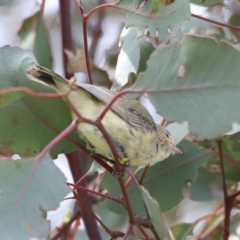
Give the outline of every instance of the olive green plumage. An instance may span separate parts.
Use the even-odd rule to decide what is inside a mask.
[[[131,165],[144,165],[153,164],[166,158],[170,155],[180,151],[176,148],[174,140],[167,130],[156,124],[149,113],[137,100],[133,100],[124,95],[117,100],[113,104],[102,120],[102,123],[112,140],[118,151],[120,159],[125,159],[127,154]],[[101,87],[88,84],[75,84],[75,87],[70,90],[69,82],[67,80],[53,72],[41,66],[36,66],[26,72],[30,79],[36,80],[44,83],[55,89],[60,94],[69,94],[65,95],[81,116],[94,120],[99,114],[105,106],[117,93],[111,90]],[[86,141],[89,148],[96,153],[104,156],[109,159],[113,159],[110,148],[97,127],[87,123],[79,123],[78,130],[80,135]],[[125,154],[120,150],[121,146],[125,149]],[[72,112],[73,119],[78,118]]]

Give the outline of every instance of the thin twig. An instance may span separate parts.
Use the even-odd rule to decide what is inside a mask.
[[[79,198],[77,194],[76,193],[75,191],[74,194],[74,195],[76,199],[81,203],[79,204],[82,204],[87,211],[93,216],[108,234],[112,236],[112,235],[116,236],[116,233],[118,237],[122,237],[124,234],[120,232],[112,231],[102,222],[100,218],[95,215],[82,200],[83,199]]]
[[[138,226],[137,226],[140,231],[142,234],[144,236],[145,240],[152,240],[150,238],[145,231],[139,224]]]
[[[98,14],[97,18],[96,23],[92,28],[93,34],[94,36],[92,40],[90,49],[89,50],[89,54],[91,57],[93,61],[95,56],[95,55],[99,40],[100,40],[102,33],[102,23],[105,16],[105,8],[102,9],[102,10],[98,12]],[[99,0],[98,3],[98,5],[101,5],[105,3],[105,0]]]
[[[90,189],[77,185],[80,183],[73,184],[71,183],[67,183],[67,185],[76,188],[74,189],[79,189],[85,191],[99,196],[103,198],[107,198],[108,199],[116,202],[120,204],[122,204],[122,201],[118,199],[112,197],[108,195],[100,193]]]
[[[225,178],[224,164],[223,160],[222,151],[222,141],[220,140],[221,141],[217,141],[219,156],[220,165],[221,169],[222,177],[222,181],[224,196],[224,201],[225,213],[223,234],[223,238],[224,240],[228,240],[229,232],[230,220],[230,216],[231,208],[232,208],[231,204],[229,204],[228,200],[228,196]]]
[[[84,11],[82,7],[78,7],[80,8],[80,12],[82,17],[83,25],[83,32],[84,46],[86,62],[88,77],[89,84],[93,84],[93,82],[91,72],[91,67],[90,63],[88,47],[87,30],[87,22],[86,13],[85,15]]]
[[[78,228],[80,224],[80,218],[77,218],[74,223],[74,225],[70,232],[67,240],[74,240],[76,233],[77,235]]]
[[[200,19],[204,21],[206,21],[216,25],[224,27],[235,30],[240,31],[240,27],[235,26],[223,23],[216,21],[203,17],[199,16],[200,15],[191,14],[193,18],[194,17]]]
[[[141,178],[139,182],[140,185],[142,185],[145,177],[148,169],[150,165],[146,165],[148,166],[145,166],[144,170],[141,176]]]
[[[133,224],[135,224],[136,223],[134,214],[132,206],[130,200],[127,190],[125,186],[125,184],[123,178],[118,178],[118,181],[121,188],[124,199],[126,206],[129,217],[129,222]]]
[[[79,207],[81,208],[82,217],[85,227],[89,239],[93,239],[100,240],[101,236],[95,218],[88,214],[90,210],[93,213],[91,197],[90,196],[86,191],[82,191],[78,189],[74,189],[75,192],[78,197],[79,200],[79,198],[85,203],[84,207],[82,204],[79,206],[79,202],[76,203],[75,209],[74,211],[78,210]],[[84,177],[83,163],[86,157],[86,156],[82,151],[78,150],[73,152],[66,155],[67,157],[69,166],[73,176],[74,182],[77,182],[83,175]],[[84,178],[81,183],[82,187],[86,187],[86,182]],[[88,209],[85,208],[86,205]]]

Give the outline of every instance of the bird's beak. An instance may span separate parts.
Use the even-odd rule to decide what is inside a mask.
[[[176,154],[183,154],[183,152],[175,146],[173,148]]]

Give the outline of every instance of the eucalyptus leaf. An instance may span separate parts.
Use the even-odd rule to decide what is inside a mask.
[[[65,183],[66,179],[50,158],[47,155],[40,164],[34,176],[32,181],[23,194],[23,189],[29,178],[37,162],[38,161],[32,159],[24,160],[13,160],[9,159],[0,161],[0,202],[1,206],[0,213],[0,235],[2,240],[15,239],[30,239],[32,236],[40,239],[46,239],[49,233],[50,229],[49,223],[43,215],[47,211],[52,210],[57,208],[61,200],[70,192]]]
[[[49,39],[49,35],[46,27],[43,18],[39,12],[38,12],[32,16],[24,21],[22,27],[19,31],[18,34],[20,38],[20,47],[30,49],[32,50],[39,64],[40,65],[45,67],[49,69],[52,69],[52,53]]]
[[[134,26],[138,27],[138,37],[144,35],[146,28],[151,37],[155,37],[159,38],[162,43],[168,42],[170,38],[174,37],[178,32],[180,28],[182,28],[185,23],[191,16],[190,9],[190,5],[188,0],[176,0],[171,5],[165,6],[160,4],[158,10],[157,14],[152,14],[155,10],[152,1],[147,1],[137,0],[133,1],[125,0],[121,0],[117,2],[117,6],[124,7],[124,12],[126,12],[126,17],[125,24],[126,28]]]
[[[170,121],[182,122],[187,121],[190,131],[197,134],[197,140],[213,139],[222,135],[230,130],[233,122],[240,122],[240,112],[236,110],[235,106],[240,104],[239,92],[240,90],[240,82],[238,78],[240,71],[238,64],[240,60],[240,52],[230,44],[226,42],[217,42],[211,38],[190,36],[186,36],[181,43],[176,41],[168,46],[162,45],[151,55],[146,72],[140,74],[136,83],[133,89],[145,91],[150,91],[149,98],[152,102],[161,116]],[[226,62],[226,53],[228,57]],[[231,62],[231,64],[226,63]]]
[[[197,168],[205,165],[209,157],[205,149],[196,147],[198,146],[185,140],[181,142],[178,146],[183,152],[183,154],[172,156],[165,160],[160,162],[149,168],[145,177],[143,184],[153,198],[157,200],[163,212],[169,211],[177,205],[183,200],[183,195],[182,193],[183,189],[187,187],[187,182],[194,182],[197,175]],[[134,212],[142,217],[147,216],[140,194],[134,183],[131,183],[128,189],[130,199],[133,204]],[[118,197],[122,194],[117,180],[107,173],[106,173],[100,187],[107,190],[109,194],[114,197]],[[127,214],[125,209],[120,205],[110,200],[106,200],[102,203],[111,211],[123,215]],[[140,178],[141,174],[139,172],[138,177]]]
[[[191,185],[189,189],[190,195],[190,199],[196,201],[211,201],[215,199],[222,199],[223,197],[222,181],[221,176],[217,175],[217,174],[209,172],[207,169],[200,167],[198,170],[198,175],[196,181]]]
[[[52,140],[69,125],[70,125],[72,121],[69,107],[66,104],[61,98],[43,98],[24,95],[20,92],[6,92],[7,89],[17,87],[26,87],[36,92],[49,93],[55,93],[52,89],[44,85],[32,81],[27,78],[25,71],[37,64],[35,58],[29,50],[20,49],[22,48],[6,46],[0,49],[0,92],[5,91],[4,95],[0,95],[3,100],[0,104],[1,106],[5,105],[5,107],[0,108],[0,113],[2,117],[0,119],[0,153],[6,157],[10,157],[15,154],[18,154],[22,157],[30,157],[35,156]],[[81,141],[76,132],[72,132],[69,136],[68,140],[64,139],[52,149],[51,154],[55,159],[59,153],[66,152],[70,152],[78,148],[77,143]]]
[[[122,45],[120,53],[118,59],[116,68],[115,79],[113,84],[113,88],[115,91],[119,91],[123,85],[124,86],[128,81],[128,77],[131,72],[136,73],[138,68],[140,56],[140,51],[139,47],[138,40],[136,37],[137,32],[135,27],[130,27],[132,28],[128,28],[128,29],[124,28],[121,34],[121,38],[120,41],[122,41]]]
[[[166,222],[158,204],[156,200],[151,197],[147,190],[143,187],[139,187],[139,190],[141,194],[143,200],[148,213],[148,215],[151,220],[155,230],[160,238],[161,239],[172,239]]]

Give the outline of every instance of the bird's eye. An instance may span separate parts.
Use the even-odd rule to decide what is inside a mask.
[[[166,137],[169,138],[169,134],[167,133],[166,132]]]

